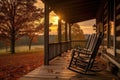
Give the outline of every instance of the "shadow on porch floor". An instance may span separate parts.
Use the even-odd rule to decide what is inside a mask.
[[[48,66],[42,65],[44,66],[39,67],[26,75],[25,75],[18,80],[117,80],[116,76],[113,75],[109,72],[105,70],[101,72],[97,72],[95,76],[85,75],[80,74],[69,70],[68,71],[67,67],[70,61],[70,52],[66,52],[68,53],[65,53],[61,56],[63,57],[57,57],[51,61],[50,60],[50,65]]]

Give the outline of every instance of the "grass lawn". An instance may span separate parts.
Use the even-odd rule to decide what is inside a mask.
[[[23,47],[20,47],[16,49],[20,49],[16,54],[12,54],[12,56],[10,53],[6,55],[6,53],[1,54],[0,57],[0,80],[16,80],[20,77],[21,77],[29,72],[42,65],[44,60],[43,48],[37,47],[34,46],[30,52],[25,49],[27,48]],[[24,51],[25,50],[27,51]]]
[[[30,51],[29,52],[29,47],[27,46],[19,46],[15,47],[15,50],[16,54],[21,53],[27,53],[38,52],[43,51],[44,47],[45,46],[35,45],[33,46],[32,46]],[[10,49],[9,47],[6,51],[5,47],[4,49],[0,49],[0,55],[5,54],[10,54],[10,51],[9,53]]]

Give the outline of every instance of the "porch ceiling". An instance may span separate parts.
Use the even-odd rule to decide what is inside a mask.
[[[50,6],[50,10],[51,8],[59,17],[60,15],[60,18],[70,23],[73,23],[82,21],[96,18],[96,15],[98,11],[99,7],[102,3],[103,0],[42,0],[43,2],[47,1]]]

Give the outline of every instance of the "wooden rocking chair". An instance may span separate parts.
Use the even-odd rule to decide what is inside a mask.
[[[69,69],[76,72],[84,74],[93,74],[93,72],[101,71],[102,70],[101,67],[99,67],[97,62],[95,62],[95,59],[97,55],[99,48],[100,45],[102,41],[103,37],[103,33],[101,31],[97,36],[97,37],[94,42],[93,49],[91,52],[88,53],[91,54],[90,57],[87,58],[80,55],[81,54],[78,50],[74,50],[72,51],[72,55],[70,63],[68,69]]]

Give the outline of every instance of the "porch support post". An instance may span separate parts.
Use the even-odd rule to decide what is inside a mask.
[[[108,19],[107,24],[108,22],[108,26],[107,31],[108,29],[107,34],[107,48],[110,48],[110,26],[111,14],[110,9],[112,8],[108,7]],[[110,1],[108,1],[108,6],[111,6]]]
[[[61,43],[62,39],[61,36],[62,38],[61,33],[61,19],[59,19],[58,22],[58,42],[60,45],[60,55],[61,57],[62,49],[62,44]]]
[[[44,27],[44,65],[49,65],[49,6],[47,2],[45,2],[45,14]]]
[[[69,41],[70,45],[69,43],[69,49],[71,49],[71,24],[69,24]]]
[[[68,41],[67,30],[67,22],[65,22],[65,41],[67,42]]]
[[[67,31],[68,27],[67,29],[68,25],[67,27],[67,22],[65,22],[65,47],[66,45],[65,50],[67,53],[68,47],[68,31],[67,33],[68,29]]]

